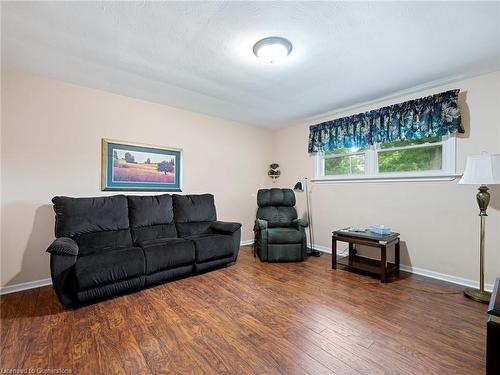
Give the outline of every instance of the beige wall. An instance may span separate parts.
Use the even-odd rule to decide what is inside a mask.
[[[327,184],[312,184],[311,191],[312,212],[315,243],[321,246],[331,248],[331,230],[349,226],[366,226],[377,223],[385,224],[399,232],[404,243],[402,247],[402,263],[432,271],[473,280],[478,280],[479,226],[478,209],[475,197],[477,186],[457,185],[457,180],[448,182],[331,183]],[[314,157],[307,155],[308,126],[329,119],[342,117],[391,104],[455,88],[461,88],[461,110],[467,132],[457,140],[457,172],[463,173],[466,156],[484,151],[500,154],[500,71],[403,97],[352,110],[312,122],[304,123],[276,131],[274,137],[274,158],[281,166],[283,176],[279,181],[281,186],[292,186],[302,176],[313,177]],[[492,195],[488,212],[486,236],[486,281],[492,283],[495,276],[500,276],[500,186],[492,186],[490,191]],[[298,204],[304,207],[303,193]]]
[[[5,286],[49,277],[49,256],[44,251],[53,239],[54,221],[51,199],[54,195],[91,196],[114,194],[100,191],[101,138],[106,138],[184,148],[183,193],[200,193],[209,192],[214,193],[219,219],[243,222],[242,240],[253,240],[252,230],[255,213],[255,193],[258,188],[268,185],[267,167],[271,160],[271,131],[177,109],[73,85],[28,74],[9,71],[2,75],[2,133],[1,166],[2,172],[1,285]]]

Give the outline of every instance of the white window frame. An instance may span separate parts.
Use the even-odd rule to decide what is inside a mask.
[[[325,155],[319,152],[315,156],[315,171],[313,181],[318,183],[341,182],[367,182],[414,181],[450,181],[460,176],[456,174],[455,164],[456,154],[456,139],[455,135],[447,135],[442,137],[442,140],[431,144],[427,143],[416,145],[381,149],[379,144],[376,144],[365,151],[361,151],[344,154],[333,154]],[[378,153],[381,152],[415,148],[428,147],[431,145],[438,145],[442,144],[442,169],[438,170],[403,172],[394,172],[378,173]],[[338,156],[360,155],[365,154],[365,174],[353,175],[324,175],[324,165],[325,159]]]

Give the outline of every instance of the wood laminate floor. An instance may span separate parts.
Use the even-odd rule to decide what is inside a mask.
[[[50,286],[1,296],[1,368],[62,369],[70,369],[72,374],[157,374],[161,373],[200,374],[483,374],[485,370],[485,328],[486,306],[466,299],[459,286],[403,273],[397,281],[382,285],[376,279],[340,270],[330,270],[330,255],[307,259],[304,263],[266,264],[252,257],[250,247],[242,247],[237,264],[220,270],[180,280],[75,310],[63,310]]]

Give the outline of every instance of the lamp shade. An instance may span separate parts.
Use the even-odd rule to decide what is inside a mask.
[[[496,184],[500,184],[500,154],[486,154],[467,156],[466,167],[464,173],[458,184],[475,184],[473,185],[482,184],[487,185]]]
[[[302,182],[300,181],[296,183],[293,189],[296,192],[302,192],[304,191]]]

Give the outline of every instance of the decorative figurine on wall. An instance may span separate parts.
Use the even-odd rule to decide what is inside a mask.
[[[279,169],[279,164],[275,163],[269,165],[270,169],[268,172],[268,176],[273,179],[273,183],[276,182],[276,179],[279,178],[281,173]]]

